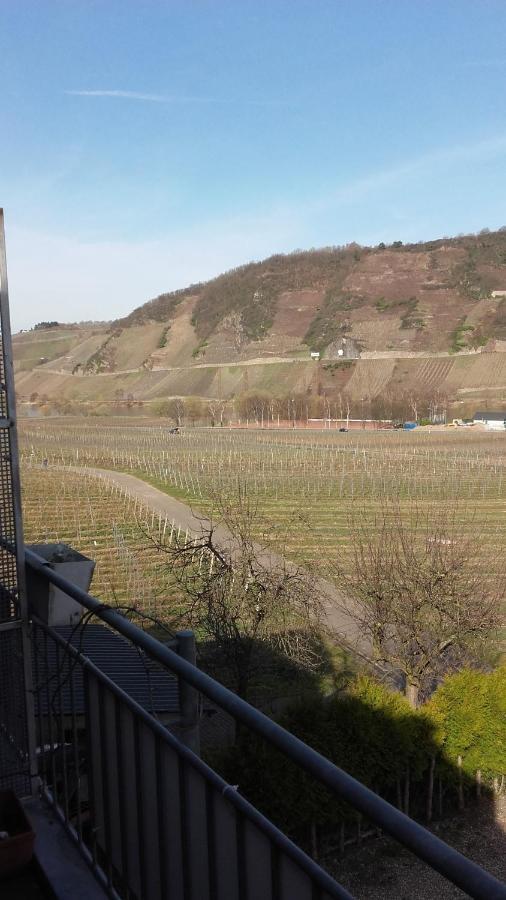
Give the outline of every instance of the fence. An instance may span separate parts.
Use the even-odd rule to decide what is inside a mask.
[[[111,897],[183,900],[319,900],[351,896],[154,717],[57,632],[34,616],[32,622],[35,706],[40,775],[44,797],[52,805]]]
[[[44,791],[113,897],[200,900],[323,900],[350,895],[230,786],[97,668],[46,626],[34,620],[36,706],[38,713],[40,766]],[[470,895],[479,898],[506,898],[505,886],[244,701],[114,611],[50,570],[43,560],[27,550],[28,566],[72,597],[186,684],[206,696],[247,728],[260,735],[326,787]],[[72,709],[78,666],[82,673],[85,715],[80,723]],[[54,642],[59,677],[43,679],[50,642]],[[64,692],[71,698],[70,713],[65,706]]]
[[[29,650],[25,599],[23,591],[24,568],[18,457],[13,371],[3,213],[0,208],[0,789],[11,788],[21,794],[30,792],[35,771],[33,720],[29,682]]]

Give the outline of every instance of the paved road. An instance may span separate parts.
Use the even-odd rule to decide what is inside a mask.
[[[131,497],[136,497],[151,510],[175,522],[175,525],[196,535],[202,533],[202,528],[208,524],[208,520],[189,506],[138,478],[132,475],[107,469],[67,467],[76,472],[84,471],[102,478],[126,490]],[[320,592],[326,613],[326,623],[339,643],[366,659],[370,659],[370,644],[359,632],[356,622],[342,607],[339,601],[341,595],[334,584],[322,578],[316,578],[316,585]],[[259,546],[259,554],[264,564],[270,559],[273,564],[284,562],[289,569],[297,570],[297,566],[272,553],[268,553]],[[215,533],[219,543],[229,547],[232,540],[230,533],[223,526],[217,526]]]

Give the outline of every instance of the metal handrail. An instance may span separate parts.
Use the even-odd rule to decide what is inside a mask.
[[[506,900],[506,885],[444,842],[432,833],[400,811],[275,722],[222,685],[189,663],[115,611],[81,589],[53,570],[48,562],[32,551],[26,550],[26,564],[148,653],[152,658],[181,677],[243,724],[261,736],[312,775],[321,783],[360,812],[422,860],[472,897],[482,900]]]
[[[33,615],[36,625],[50,636],[53,641],[57,644],[86,670],[91,673],[139,719],[146,723],[150,730],[202,775],[212,786],[247,818],[261,829],[272,841],[275,845],[305,871],[319,888],[339,900],[353,900],[352,896],[330,876],[232,786],[227,782],[127,693],[88,658],[52,628]]]

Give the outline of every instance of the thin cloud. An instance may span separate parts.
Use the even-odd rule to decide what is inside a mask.
[[[492,58],[486,59],[470,60],[466,61],[461,64],[461,68],[504,68],[506,65],[506,58]]]
[[[311,212],[321,211],[332,206],[357,202],[382,189],[397,185],[410,178],[425,176],[429,173],[450,165],[462,163],[474,163],[479,164],[506,154],[506,133],[490,139],[470,143],[435,149],[398,165],[371,173],[355,179],[310,205]]]
[[[65,94],[73,96],[86,97],[123,99],[130,100],[168,104],[179,103],[216,103],[223,102],[213,97],[177,96],[167,95],[120,90],[96,89],[98,90],[66,90]]]
[[[225,105],[234,104],[253,106],[288,106],[293,104],[280,100],[245,98],[234,99],[186,95],[180,96],[122,90],[100,89],[92,90],[65,90],[64,93],[69,96],[96,98],[107,98],[164,104],[221,104]]]

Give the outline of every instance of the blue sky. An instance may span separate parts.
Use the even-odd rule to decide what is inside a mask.
[[[349,242],[409,241],[506,225],[506,3],[489,0],[375,0],[322,0],[171,2],[149,0],[0,0],[0,202],[6,214],[12,319],[15,328],[26,327],[41,319],[77,320],[115,318],[157,294],[275,252]]]

